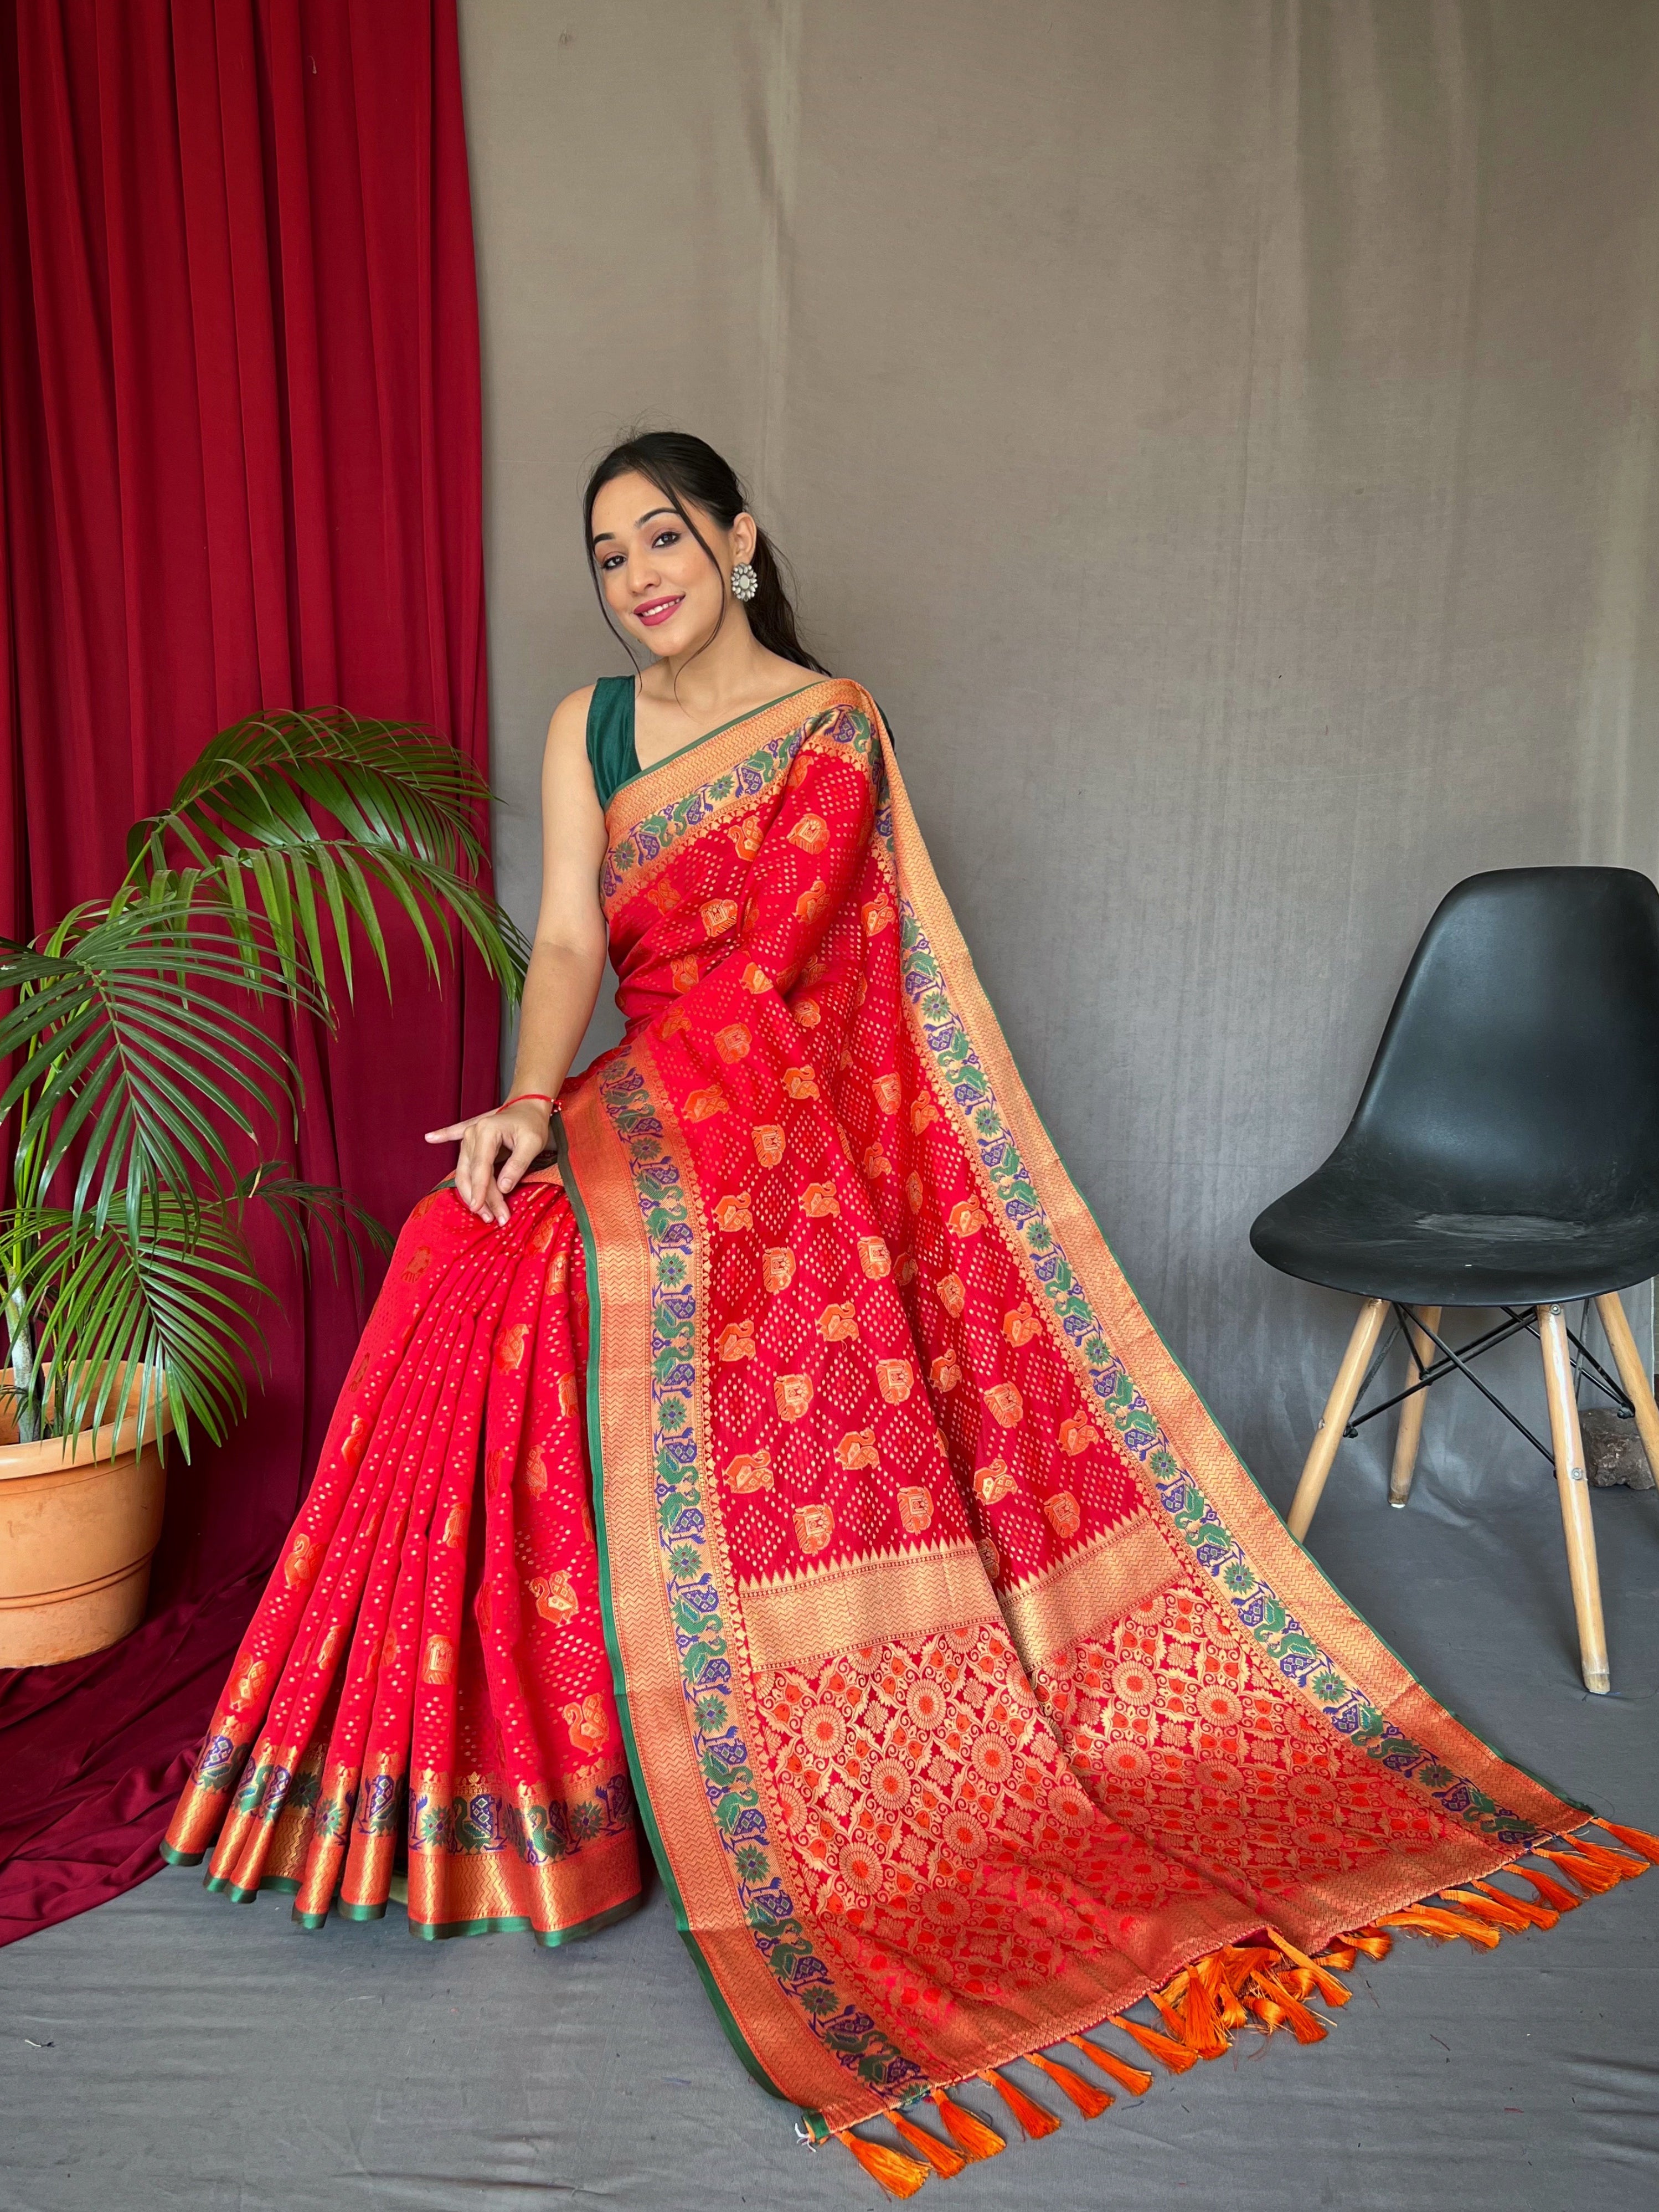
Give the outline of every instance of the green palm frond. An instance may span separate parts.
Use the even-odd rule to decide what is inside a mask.
[[[20,1199],[37,1199],[78,1146],[81,1151],[71,1211],[105,1228],[118,1193],[135,1237],[143,1209],[167,1190],[188,1216],[198,1180],[223,1193],[234,1179],[228,1130],[253,1135],[255,1111],[293,1115],[300,1089],[293,1057],[234,1000],[243,993],[325,1012],[325,1003],[306,978],[286,985],[269,956],[252,969],[228,932],[179,901],[127,901],[116,906],[77,908],[39,948],[0,939],[0,990],[16,993],[15,1003],[0,1018],[0,1058],[15,1055],[18,1064],[0,1097],[0,1117],[19,1109]]]
[[[453,916],[501,988],[516,999],[530,950],[515,924],[476,881],[486,856],[478,825],[489,787],[454,745],[406,724],[362,720],[338,709],[255,716],[223,732],[205,749],[162,812],[136,825],[129,838],[129,884],[167,887],[191,900],[222,899],[240,932],[254,912],[263,915],[285,979],[307,969],[318,986],[324,977],[323,915],[330,921],[349,997],[355,986],[349,918],[355,918],[389,983],[384,935],[372,894],[377,883],[404,910],[418,934],[430,972],[440,974],[431,923],[449,950]],[[166,856],[172,840],[190,856],[187,869],[171,871]],[[338,823],[343,836],[318,826],[313,806]]]
[[[337,1186],[313,1183],[293,1177],[283,1164],[264,1163],[238,1181],[237,1193],[243,1203],[256,1198],[276,1218],[295,1257],[308,1273],[312,1251],[307,1231],[314,1228],[321,1234],[334,1279],[338,1280],[341,1255],[348,1260],[359,1296],[366,1290],[362,1247],[367,1243],[380,1253],[389,1254],[395,1243],[395,1235]]]
[[[141,1434],[153,1423],[163,1383],[182,1450],[190,1457],[193,1429],[218,1443],[247,1409],[247,1389],[242,1366],[266,1341],[253,1312],[254,1301],[275,1296],[263,1282],[231,1205],[202,1204],[190,1218],[164,1194],[144,1236],[130,1237],[120,1217],[101,1229],[60,1207],[18,1206],[0,1213],[0,1234],[21,1257],[15,1284],[42,1323],[39,1347],[56,1379],[49,1408],[51,1431],[69,1439],[111,1419],[136,1390]]]
[[[294,1127],[302,1090],[298,1063],[281,1041],[277,1010],[337,1024],[332,975],[352,994],[354,942],[366,944],[392,988],[384,912],[388,902],[404,915],[435,981],[461,939],[473,945],[496,984],[518,998],[530,945],[483,886],[485,782],[456,747],[425,731],[328,709],[249,718],[210,741],[162,811],[137,824],[128,839],[128,872],[110,902],[80,905],[32,944],[0,939],[0,1064],[8,1065],[0,1110],[14,1147],[15,1205],[0,1215],[0,1271],[24,1435],[73,1435],[100,1425],[137,1389],[145,1419],[164,1389],[185,1455],[195,1434],[219,1442],[247,1408],[245,1369],[264,1339],[253,1305],[268,1296],[246,1236],[246,1207],[264,1204],[307,1267],[315,1227],[337,1278],[343,1258],[362,1291],[368,1250],[391,1249],[391,1234],[336,1188],[302,1182],[280,1166],[237,1167],[273,1120]]]

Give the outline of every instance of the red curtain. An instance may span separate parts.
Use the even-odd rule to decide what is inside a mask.
[[[118,882],[129,823],[158,806],[210,733],[259,708],[335,703],[442,730],[483,768],[486,755],[478,338],[454,0],[0,0],[0,922],[24,937]],[[308,1284],[270,1238],[268,1384],[226,1448],[173,1464],[148,1620],[131,1639],[89,1660],[0,1678],[0,1942],[88,1908],[156,1870],[155,1844],[276,1545],[303,1493],[366,1307],[321,1264]],[[465,963],[436,991],[407,938],[397,946],[393,1005],[371,975],[338,1037],[301,1036],[307,1103],[294,1158],[301,1174],[343,1185],[392,1226],[446,1166],[420,1133],[488,1102],[496,1078],[497,1003],[477,966]]]

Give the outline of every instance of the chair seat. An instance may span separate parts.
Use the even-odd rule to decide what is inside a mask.
[[[1601,1295],[1659,1274],[1659,1212],[1646,1211],[1585,1219],[1526,1213],[1439,1212],[1361,1172],[1339,1157],[1278,1200],[1259,1216],[1249,1233],[1260,1257],[1285,1273],[1334,1289],[1421,1306],[1528,1305]]]

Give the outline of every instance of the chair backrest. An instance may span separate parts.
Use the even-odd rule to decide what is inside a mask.
[[[1447,895],[1426,927],[1398,994],[1357,1110],[1337,1152],[1383,1171],[1427,1206],[1579,1219],[1659,1206],[1659,892],[1644,875],[1621,868],[1562,866],[1498,870],[1466,878]]]

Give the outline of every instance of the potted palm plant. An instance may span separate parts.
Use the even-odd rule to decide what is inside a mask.
[[[273,1215],[303,1261],[317,1238],[336,1267],[392,1240],[337,1187],[303,1182],[268,1155],[272,1136],[297,1118],[301,1074],[281,1034],[284,1012],[337,1025],[365,945],[392,988],[382,903],[406,915],[436,981],[460,933],[511,996],[520,988],[527,947],[482,884],[483,780],[453,745],[414,726],[326,709],[251,717],[210,740],[164,810],[130,831],[127,872],[110,899],[81,904],[29,944],[0,939],[0,1065],[10,1068],[0,1105],[12,1166],[11,1200],[0,1212],[0,1260],[10,1364],[0,1383],[0,1666],[47,1663],[104,1648],[137,1625],[161,1520],[165,1449],[222,1441],[248,1407],[248,1379],[264,1340],[257,1307],[268,1297],[248,1235],[251,1208]]]

